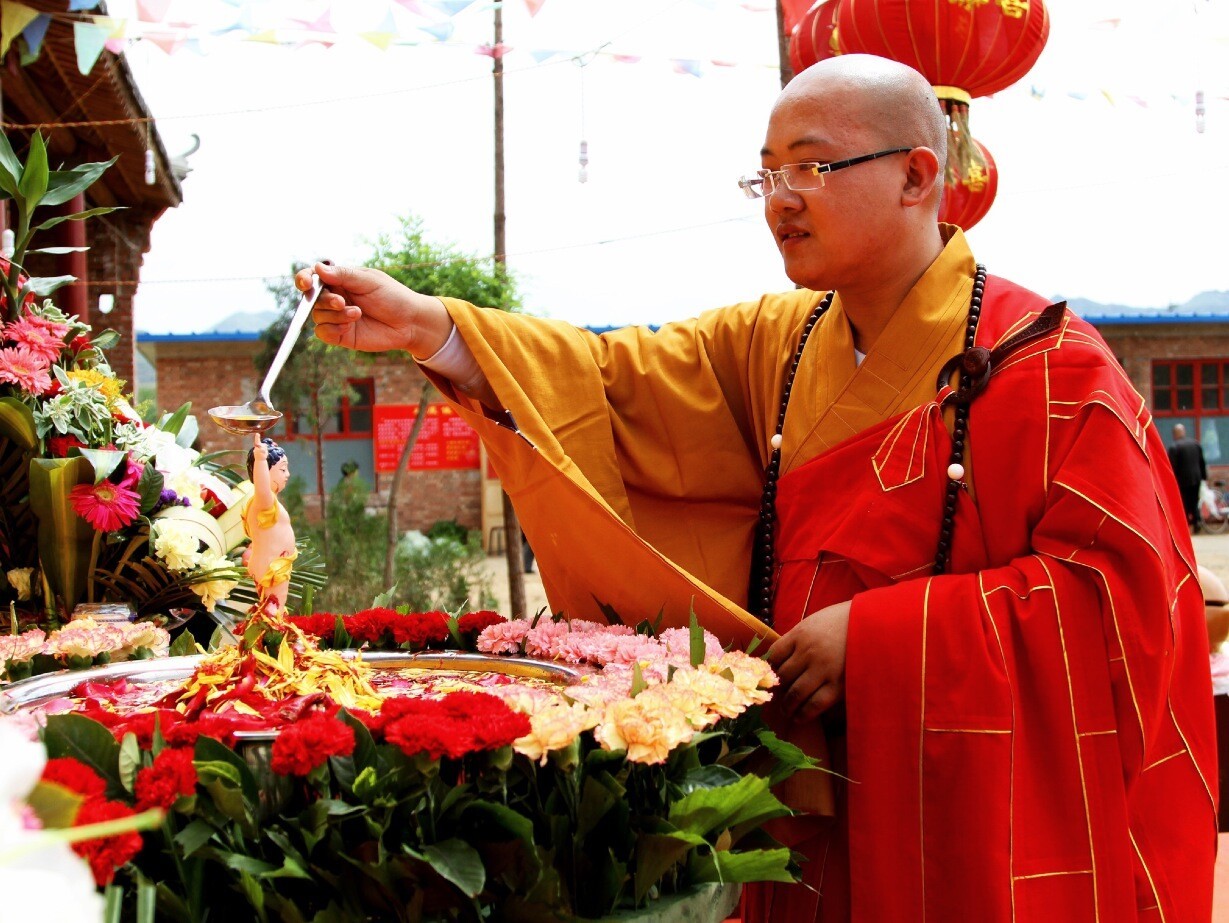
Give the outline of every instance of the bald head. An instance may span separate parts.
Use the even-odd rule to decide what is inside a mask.
[[[814,103],[829,111],[836,110],[865,129],[873,141],[881,148],[903,146],[928,148],[934,152],[939,163],[945,163],[947,155],[947,128],[945,115],[931,86],[917,70],[891,60],[871,55],[849,54],[826,59],[802,71],[783,89],[774,108],[796,103]]]

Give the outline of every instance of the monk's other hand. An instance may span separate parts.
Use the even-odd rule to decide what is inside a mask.
[[[451,321],[440,299],[414,292],[382,271],[370,268],[337,266],[318,262],[313,268],[300,270],[295,277],[295,285],[301,291],[310,290],[312,272],[318,275],[324,288],[311,312],[316,325],[316,336],[326,343],[366,352],[378,352],[400,349],[408,350],[420,358],[428,357],[443,345],[452,327]]]
[[[812,614],[774,643],[766,655],[782,682],[775,697],[784,714],[796,720],[813,720],[837,702],[843,695],[847,636],[850,605],[848,601],[824,608]]]

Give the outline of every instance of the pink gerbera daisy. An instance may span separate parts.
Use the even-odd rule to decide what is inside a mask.
[[[65,347],[64,338],[69,329],[68,325],[56,323],[43,318],[24,315],[16,321],[7,325],[4,329],[5,337],[18,345],[27,347],[31,352],[44,357],[50,362],[57,360]]]
[[[0,381],[11,383],[34,395],[42,395],[51,388],[52,383],[48,370],[50,363],[48,359],[24,346],[0,348]]]
[[[81,484],[70,490],[70,499],[75,511],[97,531],[106,532],[117,530],[132,523],[140,511],[140,495],[127,487],[105,480],[96,485]]]

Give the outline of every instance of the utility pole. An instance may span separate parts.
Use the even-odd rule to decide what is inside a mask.
[[[494,45],[492,54],[494,87],[494,159],[495,181],[494,220],[494,258],[498,270],[504,267],[506,260],[504,157],[504,118],[502,46],[502,5],[496,5],[494,11]],[[511,618],[524,618],[527,614],[520,529],[515,510],[507,493],[503,492],[502,497],[505,532],[505,551],[508,575]]]
[[[786,86],[794,76],[789,51],[790,37],[786,29],[785,17],[782,0],[776,0],[776,13],[780,79],[782,89]]]

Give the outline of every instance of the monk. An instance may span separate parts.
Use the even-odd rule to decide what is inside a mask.
[[[739,183],[762,203],[795,290],[710,312],[694,320],[597,336],[564,323],[517,316],[411,292],[374,270],[315,266],[327,289],[313,312],[321,339],[361,350],[408,349],[483,437],[535,550],[552,605],[586,615],[603,591],[644,613],[683,619],[689,604],[734,638],[770,636],[786,732],[803,734],[823,722],[837,768],[852,781],[837,792],[834,816],[795,823],[787,841],[804,857],[805,884],[751,887],[744,913],[749,921],[1192,921],[1209,919],[1216,834],[1214,733],[1202,603],[1176,487],[1149,412],[1096,332],[1073,314],[979,267],[960,229],[938,224],[946,125],[933,91],[915,71],[883,59],[849,54],[816,64],[787,85],[770,113],[760,170]],[[1044,259],[1044,241],[1021,241]]]
[[[289,514],[277,498],[289,481],[289,464],[285,451],[272,440],[256,434],[247,459],[248,473],[254,487],[254,494],[243,511],[244,528],[250,543],[244,554],[244,562],[260,594],[256,609],[278,613],[285,607],[293,564],[297,556],[297,547]]]

